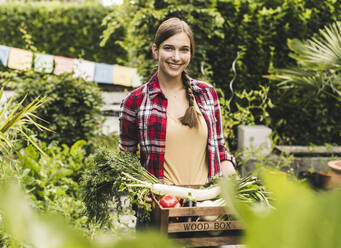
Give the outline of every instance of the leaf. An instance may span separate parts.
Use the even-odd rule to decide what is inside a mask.
[[[82,148],[88,143],[84,140],[78,140],[80,141],[76,141],[71,147],[70,150],[70,154],[74,157],[76,157],[77,156],[79,152],[83,152]]]
[[[91,243],[79,233],[73,229],[60,217],[48,214],[40,215],[32,209],[26,195],[22,193],[18,185],[14,182],[0,182],[0,210],[2,214],[3,220],[6,224],[4,229],[10,234],[12,245],[18,247],[23,244],[32,245],[38,248],[48,247],[55,248],[70,247],[81,248],[92,247]]]
[[[64,168],[62,168],[55,170],[51,175],[51,176],[50,180],[54,180],[58,181],[60,179],[64,178],[73,174],[73,170]]]

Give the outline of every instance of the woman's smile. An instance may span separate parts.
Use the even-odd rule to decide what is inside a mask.
[[[178,69],[184,64],[180,64],[168,62],[169,67],[173,69]]]

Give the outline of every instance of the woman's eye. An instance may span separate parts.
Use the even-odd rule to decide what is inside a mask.
[[[166,50],[172,50],[172,47],[169,47],[167,46],[163,48]]]
[[[186,52],[190,51],[189,50],[189,48],[182,48],[181,51]]]

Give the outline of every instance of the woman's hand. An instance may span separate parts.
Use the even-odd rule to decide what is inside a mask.
[[[236,174],[237,174],[235,169],[233,165],[230,161],[226,160],[225,160],[221,162],[221,166],[222,176],[226,177],[229,176]]]

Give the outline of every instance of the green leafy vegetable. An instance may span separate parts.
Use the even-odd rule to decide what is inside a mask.
[[[236,196],[239,200],[245,203],[251,204],[257,202],[263,203],[267,206],[271,206],[270,201],[271,197],[270,196],[270,192],[267,192],[262,184],[260,179],[257,176],[250,175],[243,177],[238,177],[232,176],[230,177],[232,185],[234,185]],[[211,188],[221,184],[220,182],[222,178],[218,177],[214,177],[212,181],[204,185],[203,188]],[[218,199],[222,197],[219,195]]]
[[[91,219],[95,219],[102,224],[109,224],[110,208],[114,208],[117,212],[123,212],[127,202],[121,197],[129,195],[131,200],[128,207],[132,208],[132,205],[137,205],[141,210],[151,211],[151,204],[145,201],[146,196],[150,193],[150,188],[139,186],[148,183],[154,184],[161,182],[142,167],[139,160],[136,155],[126,152],[121,152],[116,154],[107,150],[100,150],[95,156],[93,161],[94,165],[84,174],[81,186],[83,194],[83,199],[86,205],[86,209],[87,213]],[[143,217],[148,218],[148,216]]]

